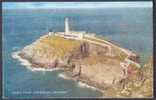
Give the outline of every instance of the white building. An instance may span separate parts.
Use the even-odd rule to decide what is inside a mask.
[[[68,34],[69,32],[69,25],[68,18],[65,18],[65,34]]]
[[[83,34],[84,36],[85,32],[80,32],[70,31],[69,25],[69,21],[68,18],[65,18],[65,27],[64,38],[71,39],[76,39],[80,40],[83,39]]]

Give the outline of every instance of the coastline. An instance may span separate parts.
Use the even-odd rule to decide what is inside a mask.
[[[83,79],[82,81],[79,77],[79,79],[75,79],[75,78],[68,75],[67,74],[65,71],[64,73],[60,73],[59,72],[58,77],[68,80],[72,80],[77,81],[77,86],[81,88],[89,88],[95,91],[99,91],[99,92],[103,93],[103,90],[95,87],[84,82],[83,83]]]
[[[24,66],[28,69],[32,71],[52,71],[61,70],[61,68],[52,68],[46,69],[48,68],[43,68],[39,67],[41,68],[36,68],[31,65],[33,64],[29,62],[29,60],[23,58],[18,55],[19,53],[19,51],[15,52],[13,52],[12,55],[13,58],[18,60],[20,63],[20,64]]]
[[[50,69],[44,68],[33,68],[32,63],[29,62],[29,60],[23,58],[18,55],[19,53],[19,51],[15,52],[13,52],[12,55],[13,58],[18,60],[19,61],[21,65],[25,66],[28,70],[33,71],[52,71],[50,72],[54,71],[61,70],[61,68],[48,68]],[[59,72],[58,77],[62,78],[66,80],[70,80],[78,81],[77,85],[78,87],[83,88],[87,88],[91,89],[95,91],[99,91],[99,92],[103,93],[103,90],[97,88],[84,82],[79,78],[78,80],[77,79],[73,79],[75,78],[69,75],[66,74],[68,73],[64,71],[64,73],[60,73]]]
[[[66,53],[65,58],[58,57],[54,55],[53,56],[53,57],[48,58],[49,54],[54,54],[59,51],[58,50],[54,51],[56,49],[52,48],[46,48],[46,50],[50,50],[45,52],[41,52],[42,56],[38,55],[41,53],[37,51],[37,50],[44,51],[43,47],[52,42],[51,41],[50,38],[47,37],[47,35],[43,35],[37,40],[23,49],[19,51],[12,53],[12,57],[20,62],[21,65],[26,66],[26,68],[32,71],[50,71],[63,70],[63,73],[58,73],[58,77],[62,78],[66,80],[73,80],[77,82],[77,86],[83,88],[89,88],[93,90],[98,91],[103,94],[102,97],[109,96],[113,95],[115,98],[118,94],[125,95],[124,97],[131,95],[128,91],[124,92],[125,90],[125,86],[123,87],[118,85],[128,84],[126,82],[132,75],[136,76],[131,80],[139,80],[139,77],[142,77],[137,75],[138,72],[139,74],[139,68],[140,68],[137,61],[137,55],[133,54],[131,58],[124,56],[122,56],[126,58],[122,59],[118,58],[119,54],[115,52],[116,56],[117,57],[115,57],[111,55],[107,55],[106,49],[98,45],[93,44],[89,43],[85,43],[85,42],[75,46],[75,45],[75,42],[63,39],[63,38],[54,37],[52,38],[56,41],[52,43],[55,43],[60,46],[65,46],[57,43],[61,43],[57,40],[62,40],[66,42],[69,46],[72,42],[74,46],[69,50],[70,52]],[[123,69],[124,67],[125,69],[126,73],[122,73]],[[98,58],[96,63],[95,59],[96,58],[96,56]],[[47,43],[43,45],[44,41],[49,41],[44,43]],[[93,56],[89,56],[90,54],[91,52]],[[106,68],[110,65],[111,67]],[[47,47],[53,47],[51,46],[47,45],[49,46]],[[38,48],[40,46],[41,50]],[[115,53],[111,51],[110,53]],[[83,61],[79,59],[84,59]],[[52,51],[51,53],[50,51],[51,49]],[[74,50],[71,52],[70,50]],[[36,51],[34,49],[35,47]],[[117,49],[112,49],[115,50]],[[31,51],[34,50],[33,52]],[[67,54],[70,53],[72,54]],[[103,66],[105,67],[100,67]]]

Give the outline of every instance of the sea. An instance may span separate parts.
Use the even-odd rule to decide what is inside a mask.
[[[87,98],[101,97],[102,93],[95,89],[90,87],[83,83],[68,79],[63,73],[63,71],[55,70],[57,71],[32,71],[23,65],[17,60],[12,57],[13,53],[20,50],[24,47],[30,44],[43,35],[47,34],[48,30],[51,30],[55,32],[61,31],[62,33],[64,30],[64,18],[68,16],[69,20],[70,30],[79,31],[84,31],[88,32],[95,33],[99,36],[101,36],[124,48],[126,48],[134,52],[140,56],[140,60],[141,66],[148,62],[149,58],[153,55],[153,31],[152,8],[88,8],[63,9],[59,8],[55,9],[52,9],[2,9],[2,41],[3,71],[3,98],[57,98],[82,98],[89,97]]]

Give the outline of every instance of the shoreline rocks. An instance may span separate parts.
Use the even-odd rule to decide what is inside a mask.
[[[123,75],[123,67],[119,64],[125,60],[122,61],[119,57],[118,59],[118,55],[114,56],[109,56],[107,55],[107,51],[108,50],[103,47],[84,41],[72,40],[65,39],[58,37],[48,37],[44,36],[46,37],[41,38],[28,46],[27,46],[18,53],[18,55],[22,58],[27,60],[32,64],[31,67],[38,68],[51,69],[60,68],[58,69],[63,69],[70,77],[74,78],[79,81],[86,83],[99,89],[100,90],[104,91],[112,87],[116,88],[119,85],[123,84],[123,88],[117,88],[117,90],[122,90],[121,94],[122,94],[125,88],[124,84],[126,84],[130,82],[128,81],[122,81],[132,76],[126,76],[126,78],[124,73]],[[131,73],[137,72],[138,70],[138,74],[140,71],[138,67],[137,69],[131,70],[132,72]],[[140,77],[140,75],[135,73],[134,77]],[[138,57],[137,56],[134,60],[132,56],[132,60],[138,61]],[[130,69],[131,67],[132,66],[127,67]],[[130,81],[137,79],[135,78]],[[124,56],[126,60],[126,56],[124,55]]]

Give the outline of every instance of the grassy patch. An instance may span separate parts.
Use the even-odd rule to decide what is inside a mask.
[[[79,46],[80,46],[81,41],[75,40],[65,39],[62,37],[54,36],[50,36],[52,37],[47,37],[43,38],[39,41],[37,43],[35,46],[35,52],[39,52],[39,54],[41,54],[42,56],[42,54],[46,56],[47,58],[55,56],[58,57],[63,57],[66,53],[70,52],[75,48]]]

